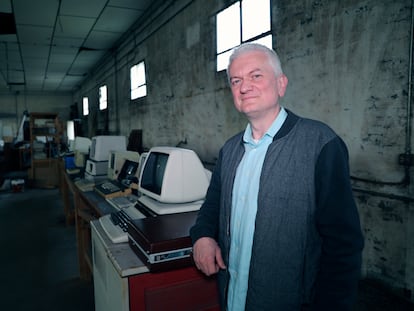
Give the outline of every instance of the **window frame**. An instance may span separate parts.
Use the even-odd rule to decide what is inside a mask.
[[[233,50],[238,46],[244,43],[249,42],[254,42],[261,43],[269,47],[269,48],[273,48],[273,42],[272,19],[272,0],[268,0],[269,16],[269,29],[261,33],[252,36],[247,38],[243,38],[243,1],[251,1],[249,0],[238,0],[228,6],[216,14],[216,71],[219,72],[227,69],[228,58]],[[232,7],[238,5],[239,13],[238,21],[239,25],[238,34],[234,35],[239,37],[239,41],[238,44],[225,49],[219,51],[218,43],[220,34],[218,30],[219,26],[217,23],[219,15]]]
[[[147,96],[147,78],[145,61],[143,60],[130,67],[130,97],[131,101]],[[136,76],[137,80],[133,79],[134,77],[134,72],[135,71]],[[139,77],[141,72],[143,73],[143,77]]]
[[[100,111],[106,110],[108,107],[108,88],[106,84],[102,85],[101,85],[98,90],[99,108]],[[105,98],[103,98],[103,94],[105,94]],[[105,91],[104,93],[102,92]]]
[[[82,106],[83,116],[88,116],[89,114],[89,98],[87,96],[83,96],[82,101]]]

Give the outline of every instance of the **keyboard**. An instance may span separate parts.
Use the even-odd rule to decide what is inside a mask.
[[[123,208],[132,207],[136,204],[138,200],[138,196],[131,194],[128,195],[110,198],[106,198],[106,201],[118,210]]]
[[[109,181],[101,184],[100,185],[101,188],[110,193],[117,192],[123,190],[123,188],[121,188],[119,184],[114,181],[110,182]]]
[[[115,212],[105,215],[99,218],[99,221],[105,232],[109,238],[113,243],[123,243],[128,242],[127,225],[127,221],[130,219],[139,219],[147,217],[139,211],[133,206],[131,206],[119,210]]]

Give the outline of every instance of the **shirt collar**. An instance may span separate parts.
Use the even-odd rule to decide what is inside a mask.
[[[270,137],[273,141],[274,136],[275,136],[282,126],[287,117],[287,112],[282,106],[277,116],[265,134],[258,142],[253,139],[252,132],[250,124],[248,124],[245,130],[243,137],[243,141],[246,143],[256,144],[260,142],[266,136]]]

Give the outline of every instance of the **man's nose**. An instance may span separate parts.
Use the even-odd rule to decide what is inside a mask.
[[[252,84],[250,80],[248,79],[244,79],[241,81],[240,90],[243,94],[244,93],[252,89]]]

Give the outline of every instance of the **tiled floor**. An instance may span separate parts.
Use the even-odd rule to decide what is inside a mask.
[[[2,256],[0,256],[1,276],[0,287],[1,291],[0,310],[33,311],[94,311],[93,283],[79,280],[74,226],[66,227],[63,215],[63,208],[59,191],[55,189],[26,189],[23,193],[14,193],[7,191],[0,192],[0,221]],[[363,311],[414,310],[414,305],[396,297],[383,288],[371,281],[363,281],[360,286],[359,299],[355,311]]]

